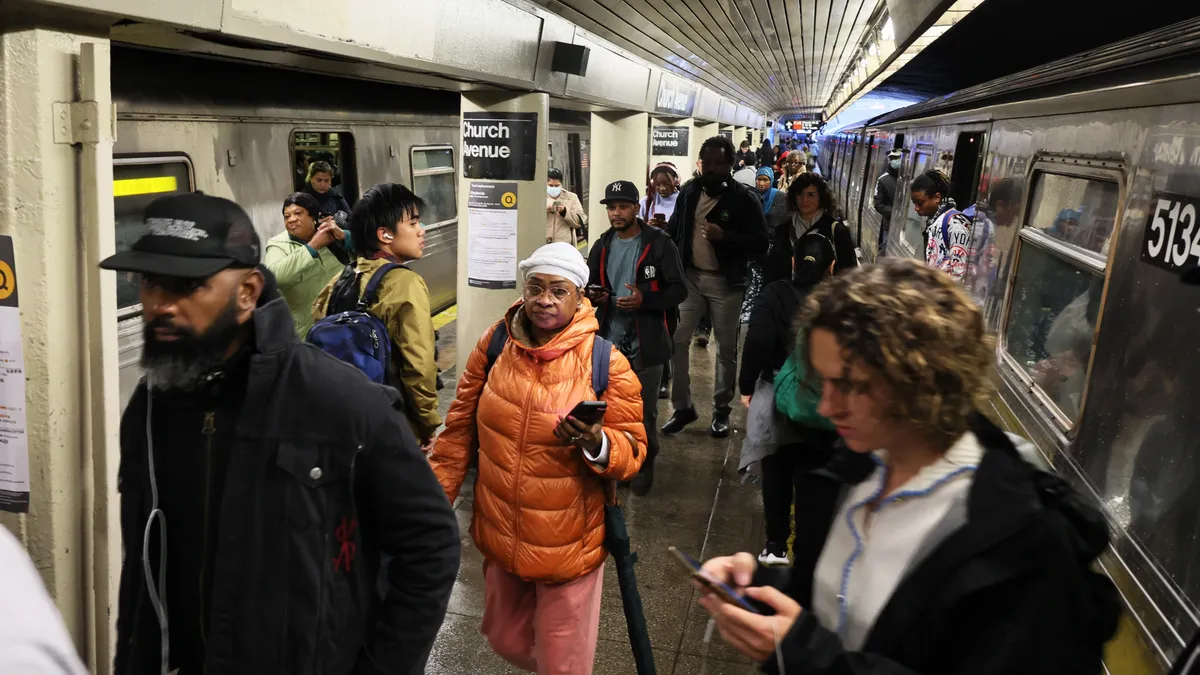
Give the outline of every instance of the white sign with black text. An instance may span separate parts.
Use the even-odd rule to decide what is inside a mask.
[[[1174,271],[1200,264],[1200,199],[1166,192],[1158,192],[1151,201],[1151,212],[1144,231],[1141,260],[1157,267],[1170,271]]]
[[[467,266],[468,286],[491,289],[516,289],[518,216],[517,203],[517,182],[495,183],[474,182],[469,184],[468,205],[468,257]]]
[[[30,499],[30,479],[28,445],[26,426],[26,398],[22,333],[13,242],[11,236],[3,235],[0,239],[0,510],[14,512],[28,512]]]

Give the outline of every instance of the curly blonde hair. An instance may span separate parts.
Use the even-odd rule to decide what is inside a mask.
[[[967,430],[969,417],[987,399],[987,378],[994,343],[986,333],[982,313],[962,287],[946,274],[913,260],[886,257],[876,264],[851,269],[826,281],[809,296],[800,318],[799,345],[806,345],[814,328],[831,331],[848,362],[858,361],[882,378],[892,395],[889,411],[895,420],[912,423],[946,447]],[[803,355],[813,373],[806,348]]]

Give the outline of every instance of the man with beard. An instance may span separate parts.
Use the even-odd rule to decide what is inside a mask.
[[[157,199],[145,210],[147,233],[128,250],[102,261],[102,268],[139,274],[145,330],[142,365],[146,373],[122,418],[119,480],[125,561],[121,574],[115,673],[243,673],[284,674],[421,673],[444,615],[459,561],[459,537],[455,518],[400,410],[397,391],[371,383],[360,371],[297,341],[289,311],[266,268],[259,265],[260,243],[246,212],[229,200],[194,193]]]
[[[674,435],[699,418],[691,399],[689,365],[690,339],[701,317],[708,311],[717,345],[717,364],[713,400],[714,409],[710,430],[713,437],[726,437],[730,434],[729,419],[737,376],[737,337],[749,261],[766,253],[769,239],[761,201],[755,192],[732,179],[731,170],[734,159],[734,149],[731,140],[719,135],[706,140],[701,147],[702,176],[682,187],[668,230],[680,253],[686,276],[687,297],[680,306],[680,319],[674,334],[672,401],[674,412],[661,431]]]
[[[589,263],[588,298],[595,305],[601,335],[612,342],[629,360],[642,386],[643,422],[647,436],[647,458],[632,483],[633,492],[641,497],[647,494],[653,484],[654,464],[659,449],[656,436],[657,396],[664,366],[672,356],[672,337],[667,328],[669,316],[687,295],[677,248],[664,231],[649,226],[638,216],[639,194],[636,185],[629,181],[616,181],[607,186],[603,201],[611,226],[590,250]]]

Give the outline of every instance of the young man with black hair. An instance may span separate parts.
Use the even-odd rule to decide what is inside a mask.
[[[714,437],[726,437],[730,434],[729,419],[737,376],[737,342],[741,307],[746,286],[750,258],[766,254],[769,238],[761,202],[756,192],[733,180],[734,148],[729,138],[719,135],[706,140],[701,147],[702,175],[682,188],[675,210],[668,224],[668,232],[680,252],[689,294],[680,306],[680,318],[674,334],[672,401],[674,413],[662,429],[663,433],[674,434],[698,419],[690,391],[689,354],[692,335],[705,311],[711,317],[717,348],[717,365],[713,399],[714,410],[710,430]]]
[[[271,273],[260,262],[260,243],[247,213],[229,200],[196,193],[159,198],[146,208],[147,232],[131,248],[100,263],[106,269],[139,274],[145,332],[142,361],[145,377],[135,391],[121,420],[119,484],[125,560],[121,571],[114,673],[207,672],[302,673],[422,673],[443,618],[459,563],[459,534],[454,514],[400,411],[395,390],[371,383],[360,371],[300,342]]]
[[[422,276],[404,266],[388,272],[377,289],[377,300],[366,309],[385,323],[394,347],[389,382],[403,393],[405,413],[415,434],[427,451],[442,420],[438,412],[435,340],[428,288]],[[374,272],[389,263],[407,264],[423,257],[424,227],[419,219],[426,203],[403,185],[391,183],[373,186],[354,206],[351,218],[351,234],[357,250],[358,294],[352,297],[360,297]],[[319,320],[328,313],[331,294],[336,297],[335,288],[344,277],[338,277],[329,283],[318,296],[314,306],[314,319]]]
[[[607,186],[604,200],[611,228],[602,234],[590,251],[588,287],[599,286],[604,290],[588,293],[589,300],[595,305],[601,335],[612,342],[630,362],[640,382],[644,425],[647,436],[647,458],[632,483],[633,492],[642,497],[649,492],[653,482],[655,460],[659,449],[656,432],[658,390],[661,384],[663,369],[672,357],[672,336],[668,330],[669,317],[688,294],[677,249],[667,234],[638,217],[639,197],[637,186],[629,181],[616,181]]]

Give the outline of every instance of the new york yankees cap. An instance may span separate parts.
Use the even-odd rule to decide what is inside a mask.
[[[619,180],[607,185],[605,192],[605,198],[599,203],[606,205],[612,202],[622,201],[626,201],[634,203],[639,203],[640,199],[639,191],[635,184],[629,181]]]
[[[148,205],[143,216],[148,231],[134,243],[131,249],[111,256],[100,263],[102,269],[190,279],[206,278],[226,268],[252,268],[260,263],[260,241],[248,214],[237,204],[229,200],[195,192],[159,198]]]

